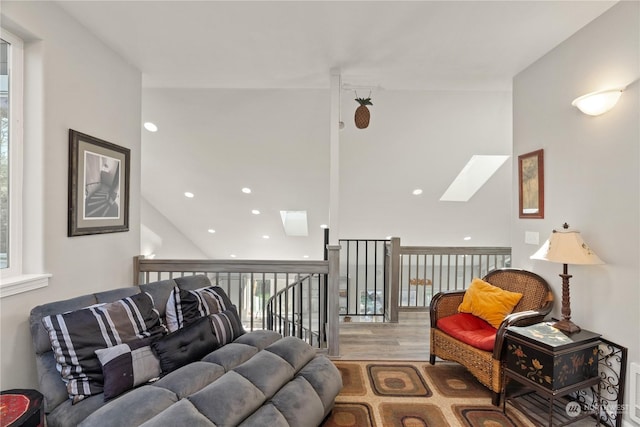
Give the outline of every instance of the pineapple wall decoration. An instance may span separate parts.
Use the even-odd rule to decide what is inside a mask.
[[[359,103],[359,107],[355,110],[355,124],[358,129],[364,129],[368,127],[370,120],[370,112],[366,105],[373,105],[371,101],[370,95],[368,98],[360,98],[356,97],[355,101]]]

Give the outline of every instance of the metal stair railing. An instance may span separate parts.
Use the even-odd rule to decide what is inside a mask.
[[[267,329],[277,331],[284,336],[295,336],[304,340],[313,346],[320,348],[327,348],[325,327],[327,315],[325,275],[307,275],[290,284],[278,292],[268,300],[266,305],[267,321]]]

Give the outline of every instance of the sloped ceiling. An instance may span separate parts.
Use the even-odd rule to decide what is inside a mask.
[[[341,236],[367,238],[403,233],[419,244],[458,244],[446,241],[454,227],[431,226],[416,235],[416,221],[430,211],[437,222],[453,218],[468,223],[470,205],[439,205],[436,201],[472,154],[511,154],[510,95],[512,77],[613,5],[614,1],[228,1],[58,1],[61,6],[143,73],[143,118],[157,123],[158,133],[142,132],[142,195],[209,257],[280,258],[321,257],[322,235],[319,225],[328,222],[329,69],[340,68],[344,84],[359,86],[358,96],[367,96],[373,86],[372,126],[366,131],[355,131],[350,121],[355,107],[353,90],[343,90],[343,119],[348,125],[341,134],[341,167],[344,189],[341,193]],[[286,209],[308,211],[310,236],[306,238],[284,236],[278,211]],[[475,195],[476,203],[499,200],[496,194],[511,179],[510,168],[504,165],[494,184],[499,188]],[[508,237],[481,233],[494,223],[478,223],[470,232],[482,237],[470,244],[508,244]],[[420,201],[404,197],[415,185],[427,187]],[[504,220],[510,204],[500,205],[500,221]],[[433,159],[433,147],[426,144],[440,144],[438,161]],[[250,196],[240,192],[246,185],[254,190]],[[191,191],[197,196],[186,201],[183,192]],[[431,114],[439,123],[423,123]],[[251,215],[251,209],[261,209],[261,215]],[[411,211],[416,217],[397,216]]]

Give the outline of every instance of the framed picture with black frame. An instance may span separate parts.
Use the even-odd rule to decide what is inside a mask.
[[[544,218],[544,168],[543,149],[542,149],[518,156],[519,197],[519,218],[531,218],[540,219]]]
[[[120,232],[129,231],[129,203],[130,149],[99,139],[77,131],[69,129],[68,225],[68,237],[76,236]]]

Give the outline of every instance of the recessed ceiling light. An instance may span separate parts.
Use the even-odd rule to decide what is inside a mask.
[[[463,240],[467,241],[471,240],[471,237],[469,236],[465,236]]]
[[[194,196],[194,193],[189,192],[185,192],[184,195],[185,197],[190,198],[194,198],[195,194]]]
[[[247,187],[243,187],[241,191],[246,194],[249,194],[253,191],[249,188]]]
[[[159,129],[158,128],[154,123],[150,122],[145,122],[143,125],[146,130],[150,132],[155,132]]]
[[[308,259],[309,257],[309,255],[303,255],[303,258]]]
[[[321,223],[320,228],[325,229],[329,228],[327,224],[322,224]]]
[[[214,234],[216,231],[213,229],[208,229],[208,232],[212,234]]]
[[[231,259],[232,258],[236,258],[236,255],[234,254],[230,254]]]
[[[271,237],[268,235],[263,235],[262,238],[264,239],[268,239]]]
[[[391,240],[393,236],[386,236],[385,240],[386,239],[387,240]]]
[[[250,212],[255,215],[259,215],[260,213],[261,212],[257,209],[254,209]]]
[[[423,190],[418,188],[419,189],[414,189],[412,193],[414,195],[419,195],[423,193]]]

